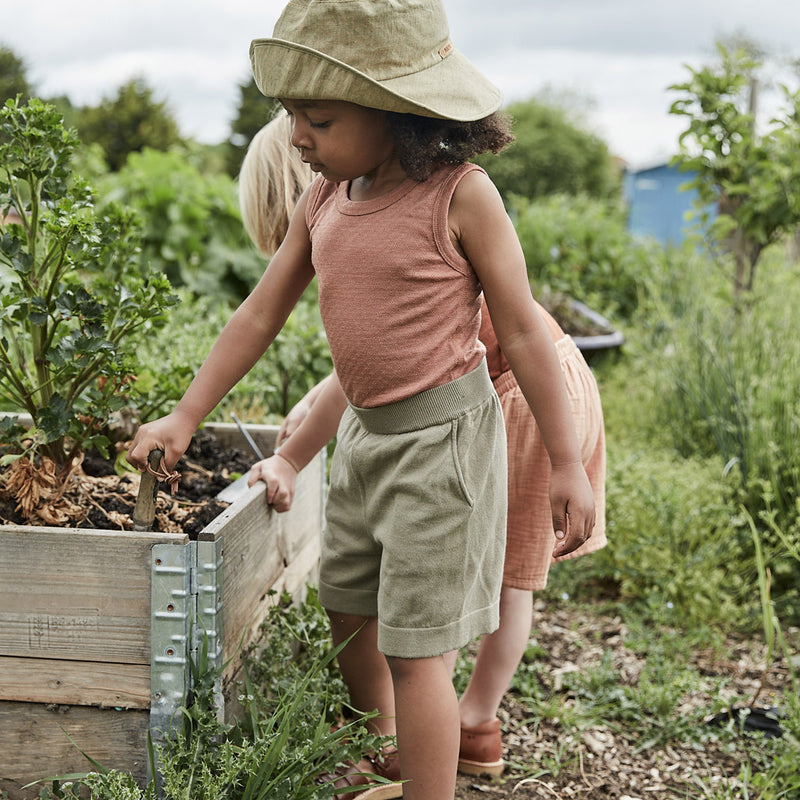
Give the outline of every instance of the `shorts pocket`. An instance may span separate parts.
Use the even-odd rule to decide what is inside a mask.
[[[451,421],[451,430],[450,435],[451,441],[452,457],[456,475],[462,494],[470,507],[474,507],[474,499],[466,480],[464,465],[466,462],[462,459],[462,455],[466,456],[467,454],[461,452],[463,448],[459,448],[459,419]]]

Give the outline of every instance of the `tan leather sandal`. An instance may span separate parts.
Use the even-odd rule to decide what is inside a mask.
[[[496,718],[476,726],[469,726],[461,725],[461,734],[458,767],[458,771],[465,774],[495,776],[502,774],[505,765],[502,756],[502,741],[500,729],[500,720]]]
[[[334,788],[339,790],[336,795],[345,799],[352,798],[359,800],[392,800],[402,797],[403,793],[399,770],[399,760],[395,752],[378,756],[365,757],[357,763],[351,762],[342,765],[333,772],[320,775],[314,781],[319,785],[332,783]],[[376,775],[391,782],[386,783],[374,780]]]

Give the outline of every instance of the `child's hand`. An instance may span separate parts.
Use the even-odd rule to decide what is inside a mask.
[[[126,454],[126,460],[141,472],[147,468],[149,453],[156,449],[163,451],[162,468],[167,473],[171,472],[189,445],[195,430],[195,426],[180,413],[172,412],[171,414],[140,426]]]
[[[275,455],[271,457],[258,462],[251,468],[248,481],[248,486],[252,486],[260,480],[267,484],[267,502],[279,513],[288,511],[292,504],[296,486],[297,470],[284,458],[279,455]]]
[[[555,466],[551,471],[550,490],[550,498],[554,529],[557,541],[553,553],[554,557],[566,555],[575,551],[591,536],[595,522],[595,513],[593,492],[582,463]]]
[[[283,421],[279,429],[276,439],[276,448],[280,446],[299,426],[308,414],[312,404],[308,402],[304,398],[295,405],[289,412]]]

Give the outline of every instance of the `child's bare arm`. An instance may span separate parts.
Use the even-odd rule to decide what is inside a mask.
[[[331,380],[331,376],[329,375],[309,390],[299,402],[292,408],[283,421],[279,429],[276,439],[276,447],[278,447],[295,432],[305,418],[329,381]]]
[[[296,477],[299,471],[306,466],[321,448],[325,446],[336,433],[340,419],[348,404],[335,372],[320,384],[322,387],[305,418],[281,447],[277,454],[256,464],[251,468],[248,485],[252,485],[261,480],[267,484],[267,501],[279,512],[287,511],[291,506],[294,496]]]
[[[550,335],[531,295],[523,255],[513,227],[495,187],[484,173],[471,172],[462,180],[456,190],[450,210],[450,223],[452,235],[474,268],[481,282],[500,346],[535,417],[551,462],[552,470],[550,492],[554,529],[559,539],[553,554],[559,556],[572,552],[589,537],[594,526],[594,502],[591,487],[582,464],[580,447],[558,357]]]
[[[126,459],[141,470],[145,467],[149,452],[160,448],[165,454],[163,461],[167,470],[171,470],[185,450],[198,426],[225,395],[250,369],[271,343],[314,274],[310,259],[310,245],[304,218],[305,203],[303,198],[291,223],[286,239],[253,291],[234,313],[222,332],[184,395],[169,415],[139,427]]]

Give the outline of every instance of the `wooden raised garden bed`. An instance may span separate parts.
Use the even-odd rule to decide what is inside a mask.
[[[230,660],[218,687],[218,713],[230,719],[235,711],[235,676],[241,665],[240,649],[254,640],[272,601],[271,589],[301,597],[308,582],[316,582],[323,512],[324,457],[321,453],[299,476],[293,510],[282,515],[267,508],[264,483],[255,486],[206,526],[193,542],[186,534],[0,525],[0,787],[12,800],[39,797],[39,787],[20,788],[31,781],[92,768],[75,744],[106,767],[127,770],[143,783],[148,779],[147,733],[160,740],[190,685],[189,661],[207,635],[210,661],[218,668]],[[277,427],[247,426],[263,452],[272,452]],[[223,442],[247,447],[235,425],[207,425]]]

